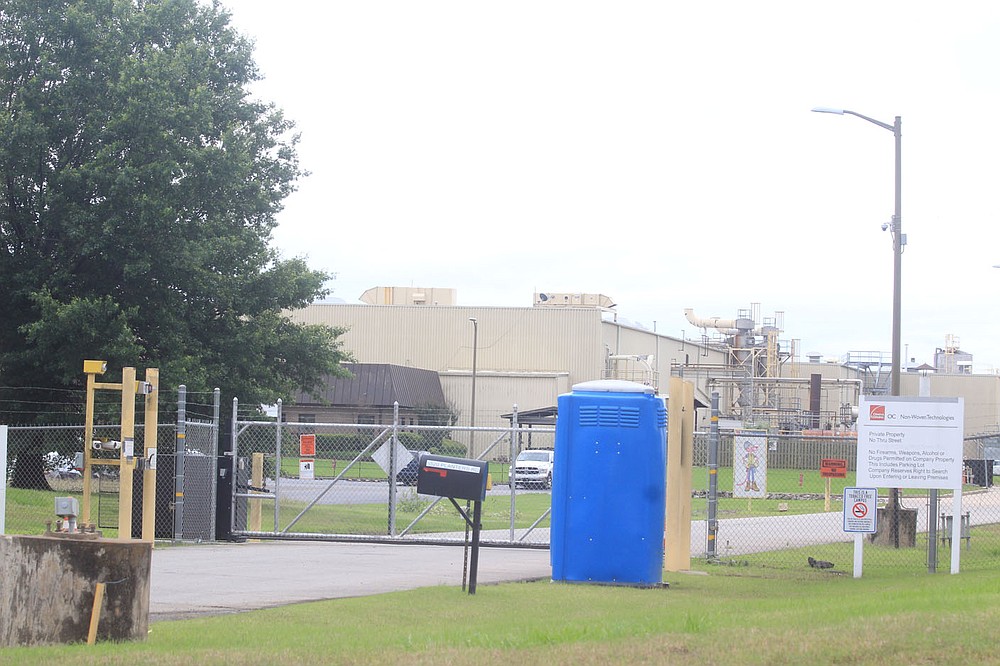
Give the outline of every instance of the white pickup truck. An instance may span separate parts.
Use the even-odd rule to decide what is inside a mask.
[[[551,489],[554,451],[549,449],[527,449],[518,454],[511,472],[511,482],[516,487],[538,486]]]

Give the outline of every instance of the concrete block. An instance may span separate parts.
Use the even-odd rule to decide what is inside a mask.
[[[0,647],[79,642],[87,640],[97,583],[106,583],[106,588],[97,636],[97,640],[143,640],[148,632],[149,598],[152,543],[101,539],[78,539],[66,536],[0,536],[0,629]]]

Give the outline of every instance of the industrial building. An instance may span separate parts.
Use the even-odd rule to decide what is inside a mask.
[[[363,304],[317,303],[290,314],[295,321],[344,328],[343,345],[360,364],[388,364],[437,372],[445,399],[462,425],[501,426],[515,406],[519,412],[549,409],[576,383],[597,379],[622,379],[642,383],[666,394],[668,377],[677,376],[694,383],[696,401],[708,406],[713,392],[719,392],[723,423],[735,427],[763,427],[786,432],[815,431],[836,432],[852,429],[860,394],[888,394],[889,365],[885,355],[875,352],[850,352],[836,362],[798,357],[798,341],[783,339],[783,312],[764,318],[757,303],[727,319],[699,317],[692,308],[684,312],[689,322],[702,332],[696,340],[667,336],[621,320],[610,297],[598,294],[535,293],[532,307],[482,307],[454,305],[456,292],[450,289],[376,287],[365,292]],[[967,435],[1000,432],[1000,377],[962,372],[932,372],[926,367],[902,375],[900,395],[963,396],[965,401]],[[708,409],[697,409],[696,429],[708,429]],[[962,369],[972,357],[965,355],[946,357]],[[295,421],[296,405],[286,404],[287,420]]]

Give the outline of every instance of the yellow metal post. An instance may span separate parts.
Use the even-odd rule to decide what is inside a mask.
[[[133,472],[135,465],[134,434],[135,412],[136,372],[135,367],[124,367],[122,373],[121,396],[121,444],[119,474],[119,498],[118,539],[132,539]]]
[[[691,488],[693,453],[693,428],[694,420],[693,387],[691,383],[679,378],[671,378],[669,382],[666,509],[665,542],[665,569],[669,571],[690,570],[691,544]]]
[[[143,469],[142,537],[144,541],[154,542],[155,537],[155,515],[156,479],[155,458],[157,447],[158,413],[158,392],[159,382],[157,368],[147,368],[145,374],[145,381],[151,389],[145,394],[144,413],[144,453],[145,465]]]

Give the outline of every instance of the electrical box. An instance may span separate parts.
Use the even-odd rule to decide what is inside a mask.
[[[84,360],[84,373],[89,374],[104,374],[107,366],[107,362],[102,360]]]
[[[78,499],[71,497],[55,497],[55,515],[62,517],[72,517],[74,518],[79,515],[79,508]]]
[[[417,478],[417,493],[475,501],[485,500],[488,476],[488,463],[484,461],[427,454],[422,454],[419,459]]]

